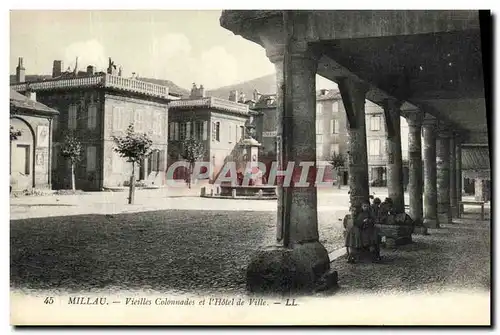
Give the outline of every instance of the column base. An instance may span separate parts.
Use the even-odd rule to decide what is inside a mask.
[[[320,289],[324,290],[325,282],[332,286],[337,285],[337,273],[330,271],[330,262],[327,250],[320,242],[316,241],[296,245],[291,248],[287,248],[280,246],[271,246],[258,251],[253,257],[247,268],[246,279],[247,280],[246,287],[249,292],[256,293],[278,293],[282,294],[302,292],[312,292]]]
[[[459,216],[459,208],[457,207],[451,207],[451,212],[452,218],[458,218]]]
[[[440,227],[440,221],[436,218],[424,218],[423,225],[428,228],[435,229],[441,228]]]
[[[447,213],[438,213],[438,220],[440,224],[451,224],[453,223],[452,220],[451,212]]]

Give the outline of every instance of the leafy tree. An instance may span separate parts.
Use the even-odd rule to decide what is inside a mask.
[[[70,133],[66,134],[62,144],[60,153],[62,157],[69,161],[71,164],[71,187],[74,192],[75,190],[75,165],[81,160],[82,148],[81,143],[72,132],[68,132]]]
[[[18,137],[22,135],[21,131],[16,129],[12,126],[10,126],[10,140],[11,142],[18,139]]]
[[[196,162],[204,158],[205,152],[205,148],[202,142],[193,137],[191,137],[184,140],[181,145],[180,151],[180,155],[182,159],[186,160],[189,164],[188,180],[187,181],[189,189],[191,187],[191,178],[195,162]]]
[[[330,159],[330,163],[333,167],[334,169],[337,173],[337,180],[339,190],[341,187],[341,183],[339,179],[340,179],[341,173],[345,165],[345,163],[346,157],[341,153],[339,153],[333,152]]]
[[[128,127],[124,136],[113,136],[116,145],[113,150],[118,153],[122,158],[126,158],[128,162],[132,162],[132,173],[130,178],[128,203],[133,204],[135,192],[135,165],[140,165],[143,159],[151,153],[152,141],[148,135],[144,133],[135,133],[133,124],[130,124]]]

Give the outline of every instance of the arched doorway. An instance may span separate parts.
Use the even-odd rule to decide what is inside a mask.
[[[35,163],[34,158],[35,140],[34,133],[30,125],[26,121],[19,117],[12,117],[10,120],[10,124],[15,130],[19,130],[22,134],[10,142],[10,171],[12,191],[16,191],[31,190],[34,186],[35,177],[34,176],[34,167]]]

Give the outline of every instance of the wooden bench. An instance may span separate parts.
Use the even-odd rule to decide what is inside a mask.
[[[464,206],[465,205],[475,206],[479,206],[481,207],[481,211],[480,216],[481,220],[483,220],[485,219],[484,210],[484,206],[485,202],[481,201],[461,201],[460,200],[459,205],[458,217],[462,217],[460,216],[465,213]]]

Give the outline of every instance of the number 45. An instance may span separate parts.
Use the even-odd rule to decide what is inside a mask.
[[[45,304],[53,304],[54,302],[53,297],[46,297],[44,301]]]

